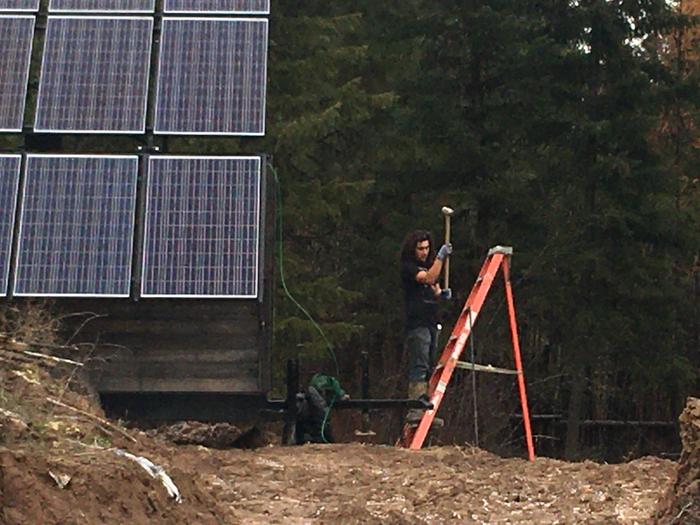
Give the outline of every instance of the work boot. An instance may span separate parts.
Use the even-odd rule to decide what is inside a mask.
[[[429,403],[429,399],[427,393],[428,387],[427,383],[421,382],[416,382],[410,381],[408,388],[408,395],[409,399],[422,399]],[[406,421],[408,424],[415,425],[419,424],[424,414],[424,409],[417,408],[413,408],[408,410],[406,417]],[[444,426],[444,420],[435,416],[431,426],[436,428],[440,428]]]

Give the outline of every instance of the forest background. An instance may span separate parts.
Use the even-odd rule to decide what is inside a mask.
[[[451,329],[490,246],[513,245],[513,281],[532,413],[555,416],[535,422],[539,447],[559,456],[611,458],[673,449],[674,429],[662,424],[675,421],[689,394],[697,393],[700,350],[700,196],[697,118],[700,93],[693,15],[699,2],[652,0],[404,0],[400,1],[326,0],[272,3],[267,138],[256,148],[273,154],[281,185],[284,248],[283,265],[288,289],[322,327],[325,338],[280,288],[275,304],[275,367],[280,382],[287,357],[299,357],[308,372],[337,373],[327,348],[329,340],[339,364],[339,379],[351,392],[358,393],[360,351],[370,353],[373,397],[395,397],[404,395],[403,306],[397,263],[402,238],[410,229],[425,228],[442,237],[441,205],[454,207],[451,287],[455,298],[441,312],[447,329]],[[521,448],[517,390],[511,378],[478,376],[476,405],[468,373],[456,377],[441,414],[447,418],[449,439],[480,444],[503,453]],[[477,361],[507,366],[513,361],[499,283],[475,328]],[[396,437],[401,418],[394,414],[374,423],[383,438]],[[615,423],[628,420],[660,423],[629,425]]]

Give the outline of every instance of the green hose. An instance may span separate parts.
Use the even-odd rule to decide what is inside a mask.
[[[336,355],[330,342],[320,326],[310,314],[292,295],[287,286],[284,273],[283,231],[283,211],[281,185],[279,179],[277,171],[272,164],[268,162],[268,166],[274,177],[276,185],[277,209],[278,245],[278,259],[280,278],[283,289],[286,295],[292,302],[306,317],[313,325],[319,333],[326,344],[327,350],[334,363],[336,376],[339,376],[339,368]],[[328,414],[324,420],[324,429],[325,424]]]

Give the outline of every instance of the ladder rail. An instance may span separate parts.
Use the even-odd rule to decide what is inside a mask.
[[[525,434],[529,460],[534,462],[535,454],[529,412],[526,389],[525,379],[523,371],[515,310],[512,288],[510,277],[509,261],[507,257],[503,262],[503,269],[504,281],[512,343],[519,390],[524,429]]]

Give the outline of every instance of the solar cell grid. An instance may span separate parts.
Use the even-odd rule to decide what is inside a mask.
[[[270,10],[270,0],[165,0],[164,12],[197,13],[205,12],[208,13],[232,13],[269,14]]]
[[[216,18],[165,18],[163,24],[159,63],[155,117],[155,133],[166,134],[218,135],[264,135],[268,24],[266,19]]]
[[[32,46],[35,18],[31,16],[0,16],[0,131],[21,131],[23,126],[23,120]]]
[[[36,12],[39,8],[40,0],[0,0],[0,11],[19,11]]]
[[[60,12],[105,12],[109,11],[114,12],[153,12],[155,8],[155,0],[50,0],[49,7],[49,11]]]
[[[50,16],[48,22],[40,82],[35,127],[36,131],[53,132],[108,133],[143,133],[145,129],[146,108],[153,24],[152,17],[92,17]]]
[[[93,296],[126,297],[130,292],[131,267],[138,160],[137,156],[88,156],[28,155],[25,176],[15,279],[15,294],[19,296]]]
[[[0,296],[7,295],[8,280],[16,207],[21,158],[20,155],[1,155],[0,160]]]
[[[142,297],[206,297],[255,298],[258,292],[258,258],[261,162],[259,157],[152,157],[149,162],[143,260]]]

